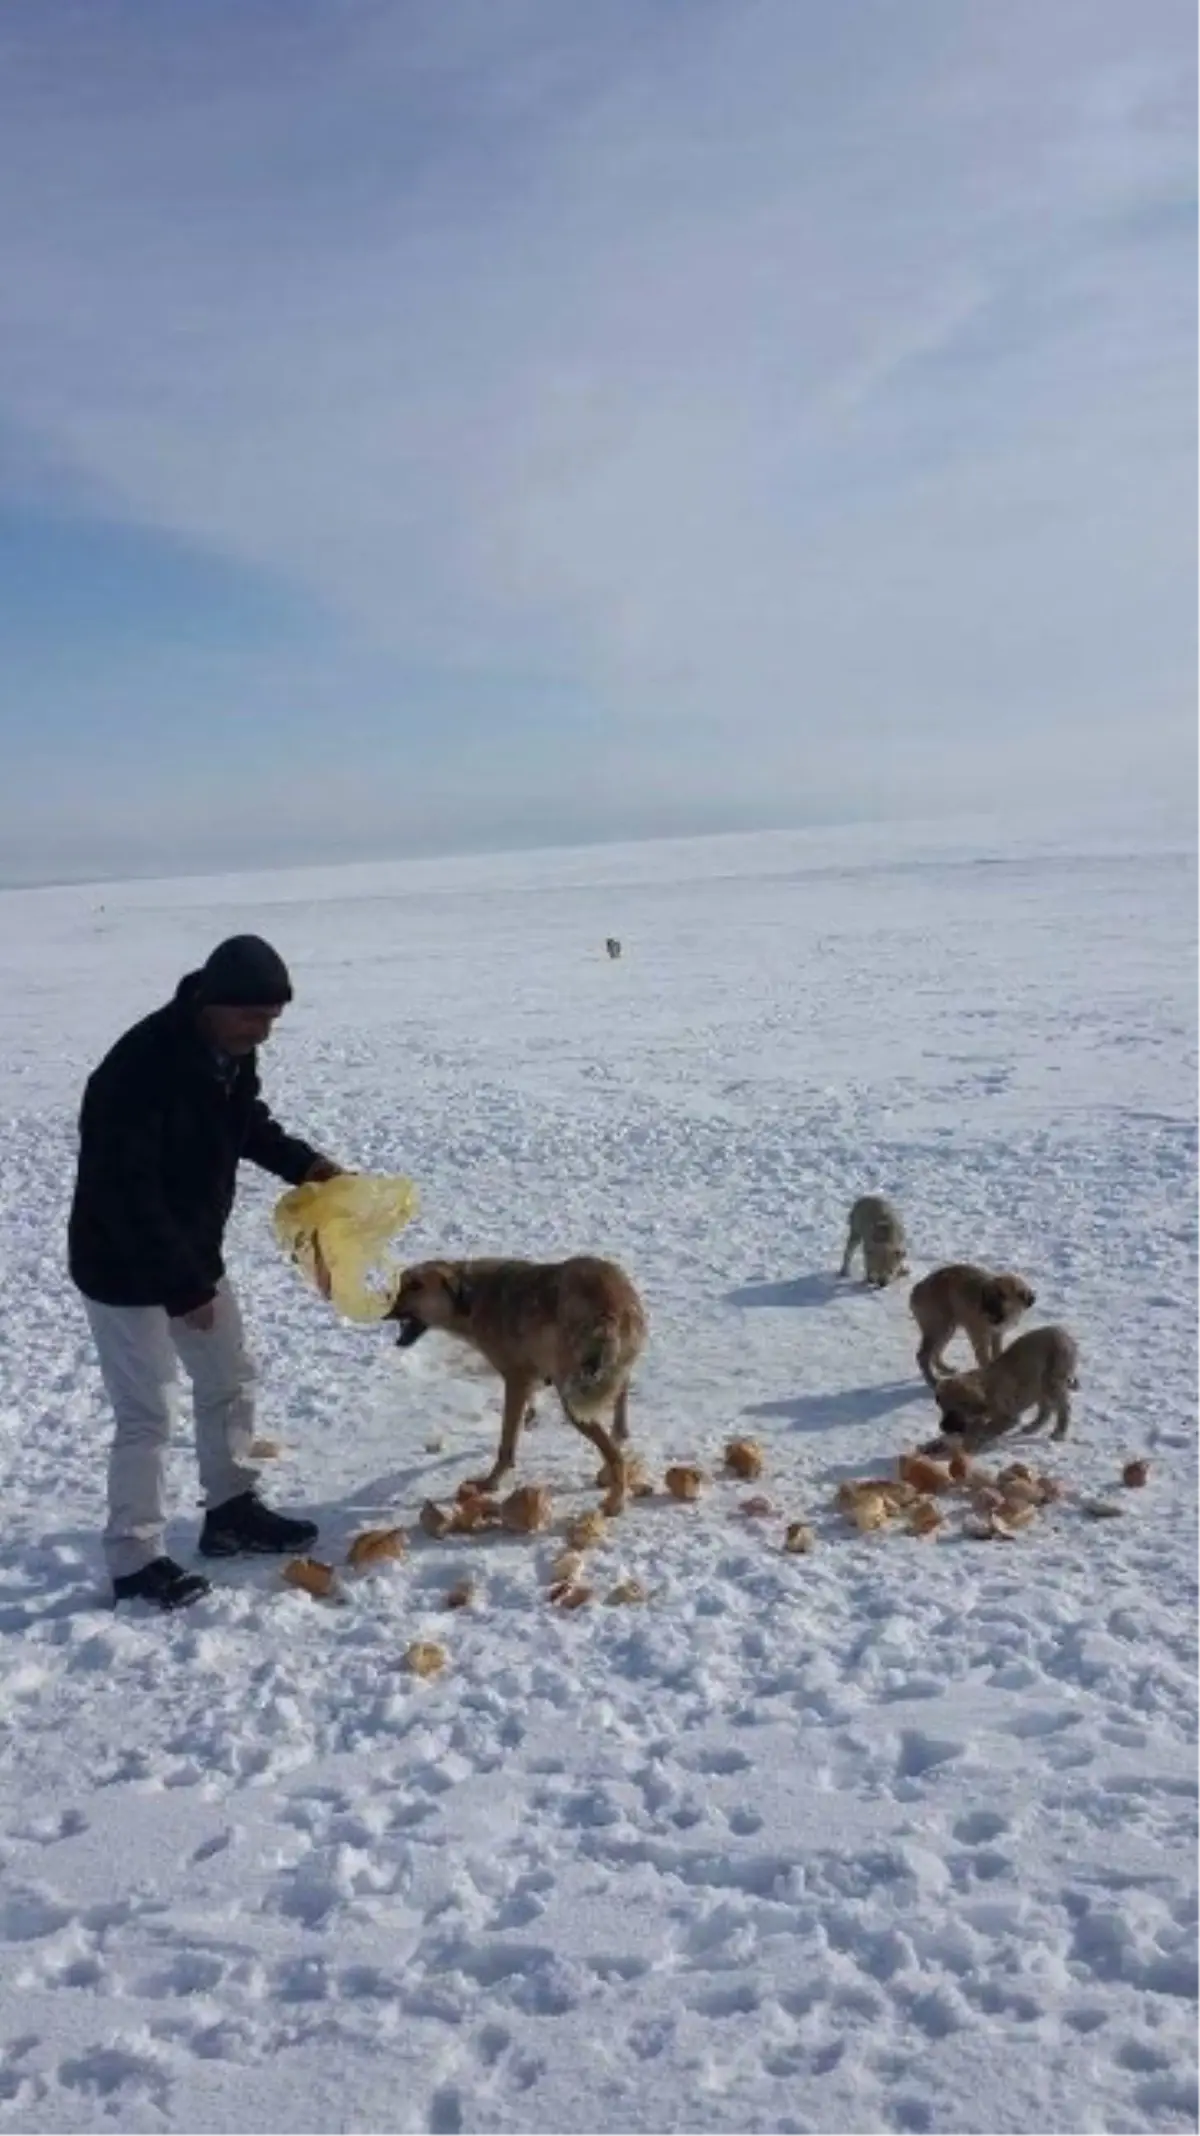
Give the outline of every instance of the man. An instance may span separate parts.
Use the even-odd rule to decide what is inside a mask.
[[[224,1273],[222,1243],[243,1156],[292,1185],[336,1176],[342,1168],[281,1128],[260,1096],[255,1054],[293,994],[287,968],[269,944],[252,935],[221,942],[201,970],[183,979],[173,1001],[125,1032],[88,1081],[81,1111],[78,1173],[69,1229],[70,1276],[82,1292],[116,1426],[109,1467],[105,1552],[116,1601],[138,1598],[167,1611],[190,1604],[209,1591],[209,1581],[180,1567],[164,1552],[166,1459],[177,1356],[192,1382],[198,1463],[206,1510],[198,1547],[205,1557],[302,1550],[317,1537],[316,1524],[275,1514],[256,1495],[258,1472],[250,1460],[254,1413],[254,1368],[247,1354],[238,1303]]]

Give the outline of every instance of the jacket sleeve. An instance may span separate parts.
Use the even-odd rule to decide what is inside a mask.
[[[300,1185],[321,1154],[300,1139],[289,1136],[275,1119],[265,1101],[257,1093],[250,1106],[241,1155],[261,1168],[293,1186]]]
[[[130,1238],[140,1258],[153,1257],[161,1283],[161,1303],[170,1316],[179,1317],[209,1302],[216,1294],[214,1282],[203,1272],[187,1234],[173,1215],[162,1192],[161,1116],[149,1108],[135,1118],[127,1117],[112,1125],[110,1151],[113,1184],[109,1220],[114,1229]]]

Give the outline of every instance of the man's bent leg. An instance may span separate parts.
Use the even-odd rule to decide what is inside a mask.
[[[108,1471],[108,1518],[103,1547],[111,1577],[116,1579],[135,1574],[162,1555],[165,1520],[165,1461],[174,1412],[175,1361],[165,1313],[159,1307],[112,1307],[85,1298],[85,1307],[96,1348],[103,1382],[114,1412],[115,1426]]]

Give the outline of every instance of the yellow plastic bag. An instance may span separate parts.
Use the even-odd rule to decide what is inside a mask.
[[[395,1297],[402,1265],[392,1242],[417,1213],[418,1199],[413,1182],[401,1177],[348,1174],[291,1188],[276,1204],[272,1221],[280,1245],[326,1299],[346,1318],[363,1324],[381,1320]]]

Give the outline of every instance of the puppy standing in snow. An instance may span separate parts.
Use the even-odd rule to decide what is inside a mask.
[[[892,1204],[882,1197],[870,1195],[861,1197],[854,1203],[850,1213],[847,1239],[840,1274],[844,1278],[850,1276],[854,1252],[861,1247],[866,1283],[881,1289],[898,1276],[905,1274],[906,1237],[902,1220]]]
[[[939,1380],[934,1387],[943,1433],[960,1434],[973,1443],[982,1443],[1015,1429],[1025,1414],[1036,1405],[1036,1415],[1024,1428],[1026,1435],[1039,1429],[1055,1416],[1054,1440],[1066,1437],[1070,1421],[1070,1392],[1077,1388],[1078,1347],[1068,1330],[1054,1325],[1028,1330],[984,1368]]]
[[[428,1262],[408,1268],[386,1317],[398,1322],[398,1345],[408,1347],[433,1328],[466,1342],[492,1364],[504,1382],[503,1419],[496,1463],[478,1487],[489,1492],[513,1469],[523,1420],[537,1386],[554,1385],[568,1420],[599,1450],[609,1482],[608,1511],[621,1512],[628,1496],[625,1456],[629,1380],[647,1336],[646,1313],[633,1283],[615,1263],[591,1257],[575,1257],[554,1265],[503,1259]],[[611,1430],[600,1421],[611,1414]]]
[[[945,1349],[960,1328],[967,1335],[980,1368],[987,1366],[1001,1351],[1003,1333],[1036,1303],[1036,1294],[1021,1276],[1011,1273],[994,1274],[973,1264],[950,1264],[937,1269],[915,1284],[910,1295],[910,1308],[922,1335],[917,1355],[918,1368],[931,1387],[945,1369]]]

